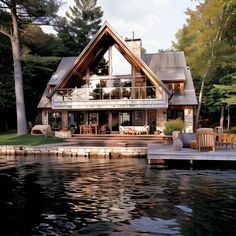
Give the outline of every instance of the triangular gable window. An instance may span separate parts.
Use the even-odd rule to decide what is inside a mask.
[[[113,46],[112,49],[112,69],[111,71],[112,75],[131,75],[132,73],[132,67],[131,65],[120,52],[119,52],[115,46]]]
[[[131,75],[132,73],[132,67],[131,65],[115,46],[113,46],[105,52],[104,55],[99,55],[93,62],[90,67],[90,75],[104,76],[109,75],[113,76],[120,75]]]
[[[109,75],[109,54],[107,50],[104,55],[100,56],[91,64],[90,69],[90,75],[96,75],[100,76]]]
[[[163,89],[166,90],[164,85],[141,60],[132,53],[129,48],[107,23],[105,24],[97,34],[95,38],[89,43],[86,49],[80,55],[73,66],[72,70],[68,74],[58,86],[53,90],[69,88],[70,90],[74,87],[86,90],[86,99],[109,99],[130,98],[134,99],[157,98],[162,98]],[[113,94],[119,94],[119,96],[113,96]],[[150,84],[146,83],[146,81],[150,81]],[[94,90],[99,90],[99,94],[98,92]]]

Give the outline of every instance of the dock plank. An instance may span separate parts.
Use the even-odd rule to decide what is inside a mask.
[[[213,160],[218,161],[220,160],[225,161],[229,160],[230,161],[236,161],[236,149],[227,149],[220,147],[221,148],[218,147],[215,152],[211,151],[201,151],[193,149],[188,148],[184,148],[180,150],[174,150],[173,146],[171,145],[151,144],[147,146],[147,159],[150,160],[160,159],[167,160]]]

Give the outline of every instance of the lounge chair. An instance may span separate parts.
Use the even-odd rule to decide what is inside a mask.
[[[213,152],[214,150],[215,152],[216,135],[213,129],[211,128],[201,128],[197,130],[196,137],[196,145],[200,152],[202,148],[211,148]]]

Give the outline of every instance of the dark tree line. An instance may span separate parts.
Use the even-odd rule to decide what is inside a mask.
[[[55,70],[62,56],[78,56],[91,38],[100,26],[101,20],[103,13],[100,7],[96,6],[97,0],[79,0],[75,1],[75,6],[67,13],[68,19],[64,18],[60,18],[56,15],[61,3],[55,0],[33,0],[0,0],[0,84],[0,130],[5,130],[13,128],[17,128],[17,134],[23,134],[28,132],[27,121],[37,122],[37,105],[42,95],[48,81],[50,77]],[[59,35],[48,34],[44,33],[40,27],[40,25],[52,23]],[[13,27],[15,22],[16,27]],[[14,51],[18,52],[15,55]]]

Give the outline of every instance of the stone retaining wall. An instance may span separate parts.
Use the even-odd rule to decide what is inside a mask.
[[[99,157],[108,158],[135,157],[146,157],[147,153],[147,147],[66,147],[62,146],[52,147],[40,147],[18,146],[0,146],[0,156],[15,156],[19,155],[23,156],[26,155],[39,155],[66,156],[95,158]]]

